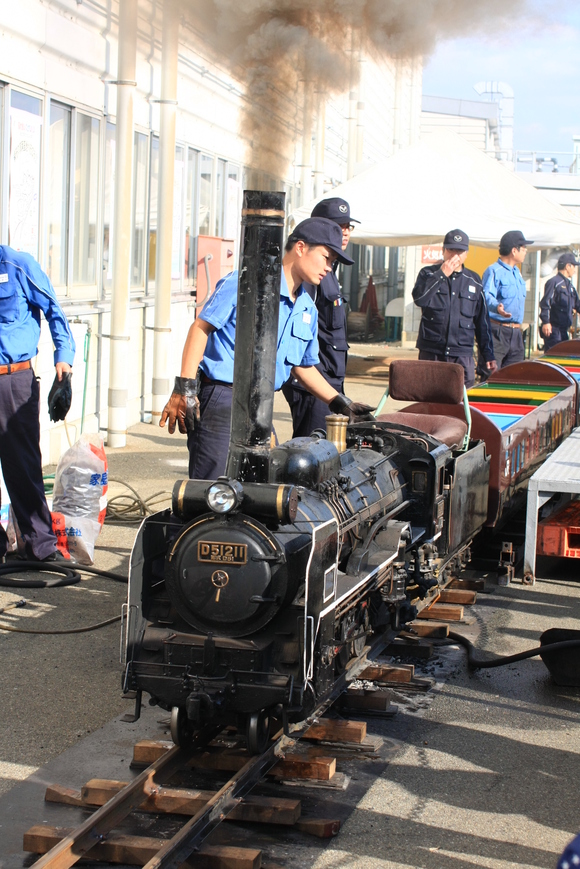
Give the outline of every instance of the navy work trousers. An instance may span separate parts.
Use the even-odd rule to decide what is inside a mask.
[[[332,413],[327,404],[303,389],[296,388],[289,380],[282,388],[283,393],[290,407],[293,424],[292,437],[307,437],[316,429],[326,430],[326,424],[325,417]],[[325,378],[339,393],[343,393],[343,381],[335,381]]]
[[[544,343],[544,350],[547,351],[557,344],[561,342],[569,340],[569,335],[567,331],[552,325],[551,335],[547,337],[542,334],[542,338]]]
[[[52,529],[52,522],[44,491],[40,445],[39,402],[39,386],[33,371],[29,369],[0,376],[0,458],[3,475],[20,531],[25,543],[26,555],[30,558],[42,560],[56,550],[56,538]],[[0,525],[0,557],[6,553],[8,540],[5,530]]]
[[[189,454],[189,478],[194,479],[203,479],[214,480],[225,473],[229,445],[232,401],[232,387],[214,382],[203,382],[199,393],[200,409],[200,421],[194,431],[188,432],[187,439]]]
[[[447,362],[456,363],[462,365],[464,372],[464,385],[468,389],[475,384],[475,365],[473,355],[461,356],[451,356],[444,354],[440,354],[420,349],[418,357],[421,360]]]
[[[521,328],[515,328],[502,324],[495,320],[491,320],[491,328],[493,339],[494,353],[498,368],[499,369],[514,363],[524,361],[525,357],[525,351],[523,338],[523,334]],[[477,370],[483,381],[489,377],[489,372],[486,368],[482,357],[479,353]]]

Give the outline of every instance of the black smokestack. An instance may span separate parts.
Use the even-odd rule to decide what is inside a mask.
[[[237,308],[231,431],[226,474],[241,481],[267,482],[273,411],[285,210],[285,194],[256,191],[244,191]]]

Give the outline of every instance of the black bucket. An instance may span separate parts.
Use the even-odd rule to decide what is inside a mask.
[[[578,641],[579,645],[574,648],[560,649],[551,651],[547,650],[540,652],[540,656],[547,667],[555,683],[561,686],[580,687],[580,630],[553,628],[544,632],[540,638],[540,646],[547,646],[556,643],[568,641]]]

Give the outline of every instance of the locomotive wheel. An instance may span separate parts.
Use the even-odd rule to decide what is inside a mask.
[[[246,727],[246,736],[247,748],[250,754],[260,754],[264,752],[269,742],[270,718],[265,709],[252,713],[248,717]]]
[[[192,730],[185,708],[176,706],[172,708],[170,723],[170,731],[173,742],[180,747],[187,745],[192,736]]]

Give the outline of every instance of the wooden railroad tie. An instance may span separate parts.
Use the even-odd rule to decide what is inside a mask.
[[[452,604],[471,605],[475,603],[477,598],[477,592],[473,590],[454,588],[442,590],[439,600],[442,603]]]
[[[104,840],[82,856],[95,860],[113,863],[122,863],[141,866],[153,859],[162,847],[166,844],[167,840],[110,832]],[[213,846],[203,844],[196,853],[190,865],[196,869],[260,869],[262,862],[262,850],[242,847],[222,846]],[[63,839],[73,833],[73,829],[54,827],[41,824],[31,827],[24,835],[23,850],[39,854],[46,853]]]
[[[408,634],[405,630],[401,635],[404,639],[414,636],[435,639],[444,639],[448,637],[449,633],[449,625],[445,622],[436,622],[431,620],[427,622],[414,621],[406,625],[412,633]]]
[[[307,758],[303,756],[287,753],[285,759],[280,761],[269,771],[268,775],[278,778],[312,779],[326,781],[331,779],[336,770],[336,758],[326,757]],[[188,764],[191,768],[237,772],[247,763],[249,756],[246,750],[237,748],[220,751],[210,751],[193,757]],[[134,745],[132,766],[147,767],[173,746],[173,742],[158,740],[142,740]]]
[[[307,740],[352,743],[361,744],[365,741],[367,734],[367,726],[366,722],[351,721],[339,719],[322,719],[317,724],[311,725],[305,733],[303,738]]]
[[[463,606],[441,603],[438,602],[420,611],[417,616],[418,619],[429,619],[453,621],[459,621],[463,618],[464,612]]]
[[[286,825],[290,826],[296,824],[301,814],[301,800],[271,798],[259,796],[247,795],[233,811],[228,814],[226,820]],[[192,789],[155,786],[154,793],[150,794],[139,807],[140,811],[163,813],[173,813],[192,817],[214,796],[214,792]],[[95,807],[102,806],[126,786],[126,782],[111,780],[94,779],[86,783],[80,791],[54,784],[47,788],[44,801],[86,807]]]

